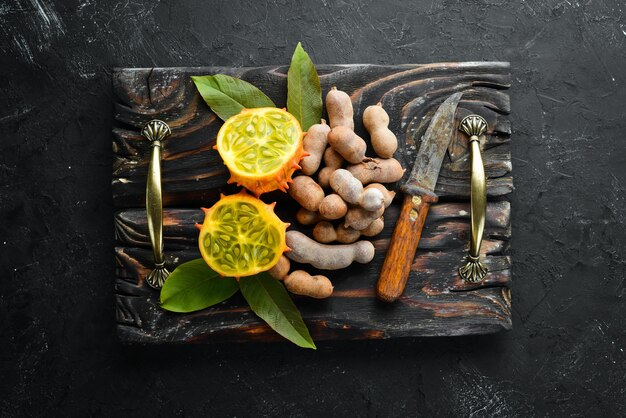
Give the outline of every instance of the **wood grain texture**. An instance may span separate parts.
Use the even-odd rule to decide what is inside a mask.
[[[509,64],[487,62],[389,66],[359,65],[328,65],[318,67],[324,95],[334,84],[351,95],[355,112],[355,129],[365,140],[369,139],[361,123],[362,112],[369,105],[380,101],[391,116],[390,129],[398,136],[400,144],[396,157],[409,172],[421,139],[435,110],[451,94],[460,90],[464,93],[455,118],[456,123],[472,112],[486,117],[490,127],[482,144],[489,203],[483,250],[490,272],[485,281],[477,285],[462,283],[457,272],[465,253],[469,237],[469,157],[466,138],[460,133],[455,137],[443,164],[435,191],[440,197],[440,202],[431,206],[415,258],[406,262],[411,270],[405,293],[393,307],[376,300],[374,288],[402,201],[400,196],[385,212],[385,230],[372,240],[376,248],[376,258],[368,265],[355,265],[332,274],[335,291],[332,297],[322,301],[296,297],[296,301],[315,339],[351,339],[413,336],[481,334],[511,329],[509,285],[511,280],[508,241],[510,234],[510,206],[504,196],[513,190],[510,149],[509,97],[504,91],[510,84]],[[195,223],[203,220],[199,206],[211,206],[219,197],[219,193],[230,193],[237,189],[226,185],[227,171],[213,147],[221,123],[199,97],[190,79],[191,75],[223,73],[242,78],[258,86],[279,106],[285,105],[287,67],[235,68],[116,69],[113,75],[113,88],[118,100],[115,107],[113,187],[114,204],[119,209],[115,215],[117,277],[116,282],[116,301],[120,337],[125,342],[154,343],[269,340],[280,339],[251,312],[239,296],[215,307],[187,315],[165,312],[158,307],[158,294],[143,282],[152,261],[143,205],[149,146],[138,132],[144,123],[155,117],[166,120],[173,132],[163,143],[164,241],[168,268],[173,268],[182,262],[198,257]],[[296,205],[282,193],[264,195],[266,201],[277,201],[278,215],[299,230],[310,234],[311,228],[297,225],[295,219]]]

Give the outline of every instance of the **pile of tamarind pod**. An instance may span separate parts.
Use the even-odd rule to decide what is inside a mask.
[[[354,132],[353,107],[348,94],[333,87],[326,96],[326,106],[329,118],[329,125],[324,120],[310,127],[304,139],[304,150],[307,155],[300,163],[302,174],[294,178],[288,192],[301,206],[296,215],[297,222],[304,225],[315,225],[312,239],[298,231],[287,231],[286,236],[287,245],[291,250],[283,255],[280,262],[269,272],[275,277],[283,281],[286,287],[291,293],[324,299],[332,294],[333,287],[331,282],[325,275],[312,276],[301,269],[289,273],[290,265],[289,259],[299,263],[307,263],[320,270],[335,270],[347,267],[353,262],[368,263],[374,258],[374,245],[364,238],[377,236],[384,228],[384,211],[392,202],[395,192],[389,190],[382,184],[396,182],[402,178],[404,170],[393,156],[398,146],[397,137],[388,129],[389,117],[380,103],[366,108],[363,115],[363,123],[370,136],[372,147],[378,158],[366,157],[366,142]],[[317,171],[317,181],[312,177]]]

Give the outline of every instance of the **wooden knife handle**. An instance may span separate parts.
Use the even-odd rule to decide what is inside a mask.
[[[376,287],[378,298],[386,302],[392,302],[398,299],[404,291],[415,253],[418,245],[425,220],[431,203],[436,201],[437,197],[429,196],[417,196],[405,195],[401,210],[392,236]]]

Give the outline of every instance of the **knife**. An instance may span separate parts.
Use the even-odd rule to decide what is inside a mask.
[[[404,291],[413,260],[430,204],[435,202],[439,199],[434,190],[445,153],[455,130],[454,122],[455,112],[461,97],[463,93],[455,93],[445,100],[440,106],[434,115],[422,139],[421,145],[408,180],[400,189],[405,195],[401,210],[392,236],[376,287],[378,298],[386,302],[392,302],[398,299]]]

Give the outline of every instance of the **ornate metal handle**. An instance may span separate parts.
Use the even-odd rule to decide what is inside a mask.
[[[484,278],[488,270],[479,260],[486,215],[486,180],[484,167],[481,154],[479,138],[487,128],[487,124],[484,118],[477,115],[471,115],[464,118],[460,124],[459,129],[464,132],[469,136],[471,167],[471,239],[466,264],[459,269],[459,273],[464,280],[470,282],[479,282]]]
[[[166,122],[154,119],[147,123],[140,133],[151,142],[151,157],[148,174],[146,190],[146,210],[149,233],[154,256],[155,268],[149,274],[146,279],[147,283],[152,287],[156,289],[160,289],[170,273],[165,267],[165,262],[163,250],[163,236],[162,232],[163,226],[162,203],[161,174],[161,141],[172,133]]]

